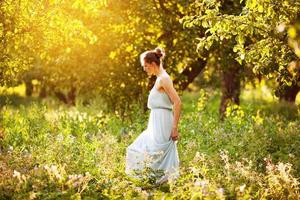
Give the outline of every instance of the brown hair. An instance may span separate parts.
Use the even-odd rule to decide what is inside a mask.
[[[140,60],[142,65],[144,61],[145,62],[150,63],[155,62],[159,67],[162,63],[163,58],[164,60],[165,54],[165,53],[163,49],[159,47],[155,48],[154,50],[146,51],[140,55]]]

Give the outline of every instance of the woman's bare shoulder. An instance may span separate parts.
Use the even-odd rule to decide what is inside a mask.
[[[172,80],[169,74],[165,73],[160,77],[160,82],[162,82],[164,84],[172,84]]]

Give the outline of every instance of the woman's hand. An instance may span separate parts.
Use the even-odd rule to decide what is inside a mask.
[[[173,104],[174,117],[172,125],[172,129],[171,136],[172,140],[174,141],[179,139],[179,136],[177,127],[179,123],[179,119],[181,110],[181,100],[174,87],[173,88],[173,83],[170,77],[168,76],[163,76],[160,81],[159,83],[160,83],[167,94],[168,96],[171,100]]]
[[[179,139],[179,135],[178,130],[177,128],[172,128],[171,137],[173,141],[175,141]]]

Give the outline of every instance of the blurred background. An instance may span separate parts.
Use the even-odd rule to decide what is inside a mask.
[[[144,110],[149,89],[153,84],[154,77],[147,77],[139,63],[139,56],[142,52],[161,46],[167,51],[164,66],[173,79],[175,85],[179,92],[206,89],[219,92],[221,98],[219,108],[221,119],[229,103],[240,104],[241,95],[253,98],[261,98],[267,101],[285,101],[292,104],[300,104],[297,96],[299,89],[299,51],[299,5],[294,1],[286,1],[283,7],[279,1],[260,3],[249,1],[167,1],[156,0],[147,2],[136,0],[132,1],[76,0],[72,1],[54,0],[37,1],[33,0],[22,1],[2,0],[1,5],[1,18],[0,27],[1,47],[0,90],[2,95],[12,94],[15,90],[22,97],[46,98],[53,97],[68,105],[82,104],[87,105],[96,97],[102,100],[103,109],[110,111],[117,111],[123,115],[135,104],[139,104]]]
[[[300,153],[300,1],[293,0],[150,0],[0,0],[0,195],[0,199],[75,198],[86,196],[96,199],[132,197],[148,198],[153,197],[161,198],[165,195],[180,199],[191,199],[195,194],[212,199],[299,199]],[[148,77],[140,64],[139,55],[158,46],[164,48],[166,55],[163,65],[173,80],[174,85],[183,101],[182,113],[179,127],[182,138],[178,145],[182,167],[182,176],[180,184],[170,188],[144,192],[129,183],[123,172],[125,148],[146,128],[148,118],[147,97],[156,77]],[[73,174],[82,174],[79,178]]]

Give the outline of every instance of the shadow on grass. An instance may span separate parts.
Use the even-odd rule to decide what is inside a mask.
[[[13,106],[17,108],[22,105],[25,106],[27,106],[34,102],[39,103],[41,102],[41,99],[37,97],[26,97],[20,96],[16,94],[13,94],[9,95],[0,95],[0,110],[3,106],[8,105]]]
[[[262,100],[257,101],[252,99],[241,99],[241,106],[247,113],[254,116],[259,109],[265,116],[270,117],[280,117],[288,121],[292,121],[299,120],[300,116],[299,111],[300,105],[296,105],[288,102],[269,102]],[[38,97],[28,97],[20,96],[16,94],[12,94],[8,95],[0,94],[0,110],[3,106],[8,105],[13,106],[17,108],[21,106],[28,106],[33,103],[41,103],[42,99]],[[197,101],[199,97],[198,92],[190,93],[186,92],[181,99],[185,102],[184,103],[183,111],[188,114],[189,113],[194,112],[197,106]],[[220,101],[220,95],[217,93],[208,99],[207,104],[207,108],[208,112],[218,118],[218,113]],[[48,99],[45,100],[48,101]]]
[[[277,103],[269,104],[265,106],[265,112],[269,115],[279,115],[284,117],[288,120],[291,121],[295,121],[293,120],[299,119],[300,116],[297,109],[297,105],[286,102],[288,103],[286,103],[280,102],[282,103]]]
[[[265,116],[270,117],[280,117],[288,121],[292,121],[299,120],[300,116],[299,111],[298,113],[299,105],[294,104],[289,102],[269,102],[261,100],[260,101],[248,100],[243,99],[241,103],[241,106],[247,110],[247,112],[252,113],[250,114],[255,114],[256,111],[260,110]]]

